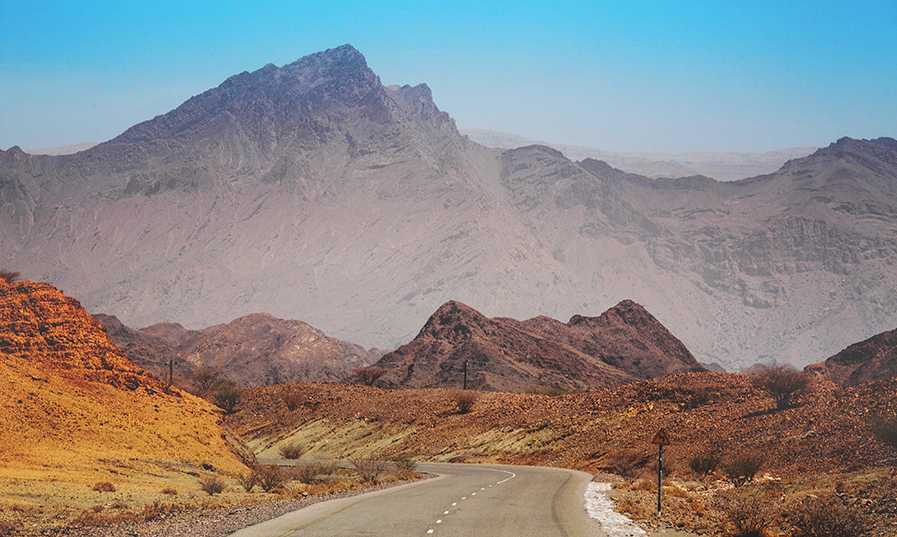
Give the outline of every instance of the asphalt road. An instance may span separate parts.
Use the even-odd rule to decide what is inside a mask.
[[[236,532],[232,537],[343,536],[423,537],[428,535],[492,537],[504,536],[511,537],[592,537],[604,535],[596,521],[589,518],[584,506],[584,491],[592,476],[586,473],[563,469],[492,465],[422,464],[417,465],[420,471],[436,474],[440,477],[354,497],[324,502]]]

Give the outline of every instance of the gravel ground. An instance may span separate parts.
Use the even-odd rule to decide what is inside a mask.
[[[193,510],[170,514],[159,520],[136,523],[125,523],[107,526],[90,528],[71,528],[47,530],[36,535],[54,537],[224,537],[242,528],[266,521],[319,502],[355,496],[408,483],[408,481],[398,481],[373,487],[323,496],[306,497],[301,499],[276,501],[269,503],[249,505],[237,505],[204,510]]]

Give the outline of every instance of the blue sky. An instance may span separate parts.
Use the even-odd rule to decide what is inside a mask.
[[[534,140],[589,146],[614,151],[766,151],[790,147],[827,145],[843,135],[858,138],[897,137],[897,0],[853,2],[510,2],[506,3],[454,2],[197,2],[129,1],[53,2],[0,0],[0,150],[16,145],[29,149],[108,140],[132,125],[168,111],[236,73],[289,63],[307,54],[348,43],[360,50],[384,84],[429,84],[437,105],[454,117],[459,128],[482,128],[516,133]]]

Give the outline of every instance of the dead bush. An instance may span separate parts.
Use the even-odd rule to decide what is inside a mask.
[[[201,490],[210,495],[214,495],[222,492],[226,489],[226,484],[220,477],[212,475],[213,476],[207,476],[200,478],[199,483]]]
[[[305,396],[300,390],[295,389],[284,392],[280,395],[282,400],[290,411],[294,411],[302,405],[306,400]]]
[[[766,537],[766,531],[775,521],[779,513],[778,505],[751,494],[727,494],[717,497],[713,506],[723,512],[730,526],[728,534],[734,537]]]
[[[636,477],[638,468],[645,460],[645,455],[638,450],[628,449],[615,451],[608,456],[608,462],[613,472],[618,475],[627,479],[631,479]]]
[[[361,480],[366,483],[376,483],[379,481],[379,477],[386,471],[387,467],[386,462],[370,459],[348,459],[358,473]]]
[[[758,454],[742,453],[737,453],[726,459],[722,464],[722,468],[730,482],[732,482],[735,487],[739,487],[753,480],[756,475],[760,470],[765,462],[764,456]]]
[[[722,455],[716,451],[710,451],[693,455],[688,460],[688,467],[695,473],[706,477],[716,471],[722,461]]]
[[[757,386],[773,397],[777,410],[782,410],[793,406],[809,384],[809,376],[802,371],[798,371],[793,366],[792,365],[764,366],[756,376],[755,382]]]
[[[897,449],[897,418],[893,418],[891,419],[880,419],[873,423],[872,431],[875,439],[889,446],[894,449]]]
[[[279,452],[282,458],[292,460],[299,459],[304,452],[304,447],[303,447],[296,443],[292,443],[283,445],[279,448]]]
[[[116,488],[112,483],[108,482],[98,482],[93,485],[93,490],[99,492],[116,492]]]
[[[178,495],[178,491],[176,489],[169,487],[165,487],[167,488],[162,489],[161,493],[163,494],[175,496]]]
[[[6,270],[0,270],[0,279],[4,280],[8,284],[12,284],[19,280],[21,275],[19,272],[12,271]]]
[[[323,481],[322,477],[333,473],[324,465],[313,461],[312,463],[300,464],[295,467],[292,472],[293,478],[305,484],[311,484]]]
[[[827,537],[831,536],[846,537],[858,537],[865,534],[870,529],[870,521],[866,514],[855,507],[846,507],[836,495],[826,495],[818,497],[807,496],[801,501],[791,504],[789,520],[800,532],[801,537]]]
[[[369,366],[367,367],[354,369],[353,374],[359,381],[368,386],[373,386],[377,380],[388,372],[386,369],[376,366]]]
[[[458,409],[458,413],[465,414],[471,411],[479,397],[478,391],[470,390],[451,390],[449,393],[450,398],[454,401]]]
[[[271,464],[273,465],[259,465],[256,469],[258,476],[258,483],[265,492],[269,492],[284,485],[286,481],[287,477],[281,467]]]
[[[246,492],[251,492],[254,487],[259,483],[259,473],[254,469],[247,472],[242,472],[236,475],[236,478],[239,484],[243,487]]]

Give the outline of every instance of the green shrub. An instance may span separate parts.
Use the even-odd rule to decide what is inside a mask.
[[[758,387],[765,391],[773,397],[777,410],[783,410],[792,406],[796,403],[797,399],[805,390],[809,384],[810,377],[802,371],[797,370],[789,365],[781,365],[777,366],[763,366],[756,376],[755,382]]]

